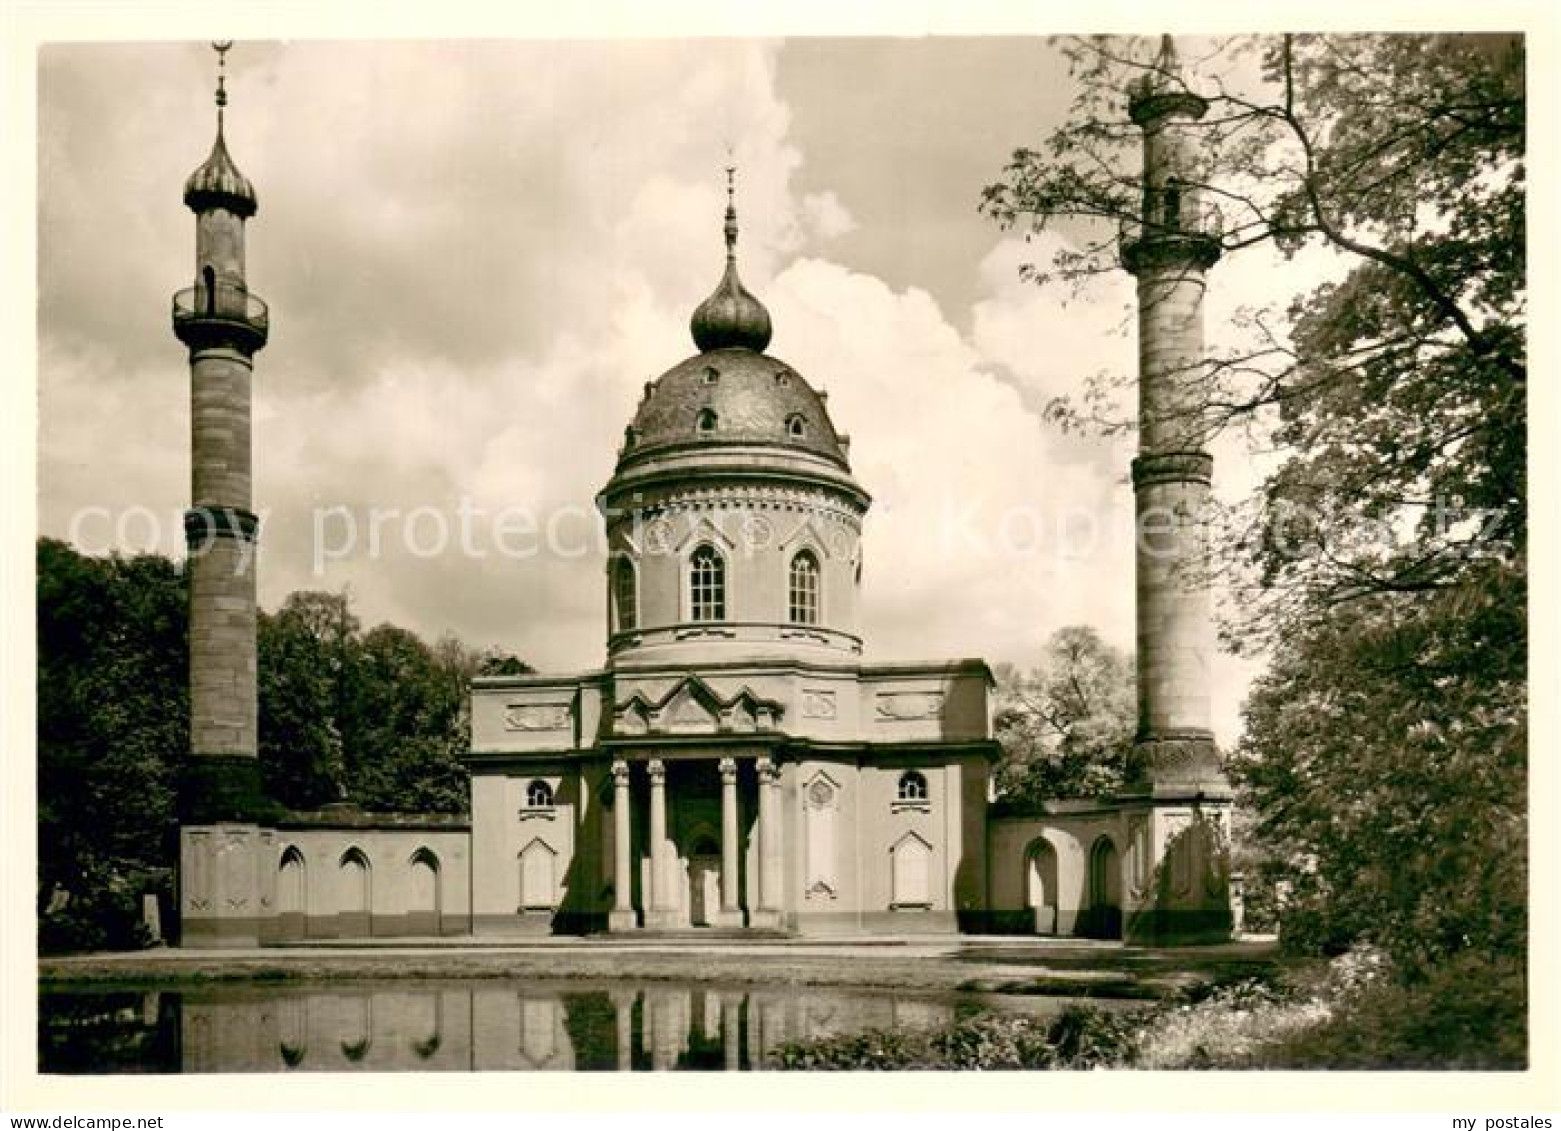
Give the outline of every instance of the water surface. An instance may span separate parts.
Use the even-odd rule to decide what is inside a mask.
[[[981,1009],[1052,1014],[1069,999],[804,987],[717,986],[698,984],[479,979],[466,981],[375,981],[302,984],[232,984],[164,989],[59,989],[41,993],[39,1016],[40,1071],[65,1074],[362,1071],[550,1071],[747,1070],[763,1067],[766,1057],[783,1043],[876,1028],[938,1027]]]

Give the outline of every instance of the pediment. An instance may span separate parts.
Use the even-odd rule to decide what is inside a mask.
[[[736,542],[725,533],[706,515],[701,515],[677,545],[675,550],[680,554],[687,553],[694,547],[701,543],[708,542],[728,551],[736,549]]]
[[[782,713],[780,703],[759,697],[746,686],[725,700],[697,675],[689,675],[680,680],[658,701],[653,703],[637,692],[615,708],[614,731],[619,734],[707,734],[775,730]]]
[[[806,548],[812,550],[821,561],[833,557],[827,540],[816,519],[810,516],[802,523],[780,544],[779,549],[787,554]]]

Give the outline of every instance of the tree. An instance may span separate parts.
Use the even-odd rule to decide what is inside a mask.
[[[1057,630],[1048,640],[1041,665],[1025,675],[1005,664],[997,672],[998,691],[995,730],[1004,755],[997,774],[997,790],[1005,808],[1034,811],[1045,800],[1108,795],[1123,787],[1136,724],[1135,684],[1130,659],[1103,642],[1093,628],[1074,626]]]
[[[257,627],[260,756],[268,795],[292,809],[311,809],[342,799],[346,786],[342,738],[337,722],[347,648],[356,625],[348,610],[346,595],[299,592],[290,595],[275,614],[260,613]]]
[[[465,690],[477,661],[453,640],[442,644],[443,659],[409,631],[385,623],[364,634],[351,648],[349,708],[340,723],[346,742],[350,799],[366,808],[465,813],[469,801],[466,774],[458,759],[470,742]]]
[[[1291,941],[1373,939],[1391,950],[1401,977],[1459,984],[1436,972],[1477,952],[1517,976],[1494,975],[1502,986],[1520,986],[1525,927],[1526,457],[1524,43],[1516,35],[1288,36],[1222,43],[1194,62],[1209,112],[1189,128],[1197,154],[1186,188],[1203,202],[1193,221],[1231,256],[1265,244],[1291,257],[1305,247],[1328,249],[1339,266],[1335,277],[1274,310],[1248,310],[1236,336],[1207,360],[1197,424],[1207,434],[1243,425],[1283,457],[1249,505],[1230,516],[1224,566],[1240,600],[1226,644],[1270,653],[1271,667],[1253,690],[1235,774],[1266,838],[1292,860],[1297,896],[1282,924]],[[1137,131],[1125,118],[1123,92],[1133,83],[1183,84],[1183,70],[1144,44],[1101,39],[1068,47],[1080,91],[1071,120],[1040,149],[1021,149],[982,205],[1000,223],[1033,227],[1064,222],[1079,241],[1033,277],[1079,285],[1116,266],[1120,234],[1142,224]],[[1083,402],[1057,407],[1063,423],[1109,419],[1110,386],[1096,384]]]
[[[1332,617],[1315,619],[1281,653],[1250,695],[1238,769],[1259,810],[1258,834],[1290,861],[1294,892],[1288,930],[1294,944],[1326,944],[1367,936],[1385,947],[1411,978],[1467,950],[1522,960],[1526,914],[1526,636],[1520,578],[1497,562],[1459,588],[1422,597],[1386,593],[1341,606]]]
[[[153,555],[89,558],[52,539],[37,542],[38,656],[38,818],[40,945],[50,950],[133,946],[139,941],[140,899],[146,893],[172,896],[172,845],[177,767],[188,746],[186,592],[183,571],[168,559]]]

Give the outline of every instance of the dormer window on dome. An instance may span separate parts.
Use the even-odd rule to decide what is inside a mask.
[[[719,370],[712,366],[706,366],[702,375],[702,380],[705,385],[713,385],[718,382],[720,375]]]
[[[800,414],[791,414],[786,421],[786,429],[787,435],[793,438],[801,438],[806,435],[807,429],[805,418]]]
[[[705,408],[699,412],[697,420],[698,431],[702,434],[714,434],[717,430],[719,421],[717,413],[713,409]]]

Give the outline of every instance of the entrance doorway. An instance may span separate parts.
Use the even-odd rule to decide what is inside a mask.
[[[688,874],[688,901],[690,926],[714,926],[721,905],[720,896],[721,859],[718,846],[709,837],[701,837],[695,844],[689,859]]]

